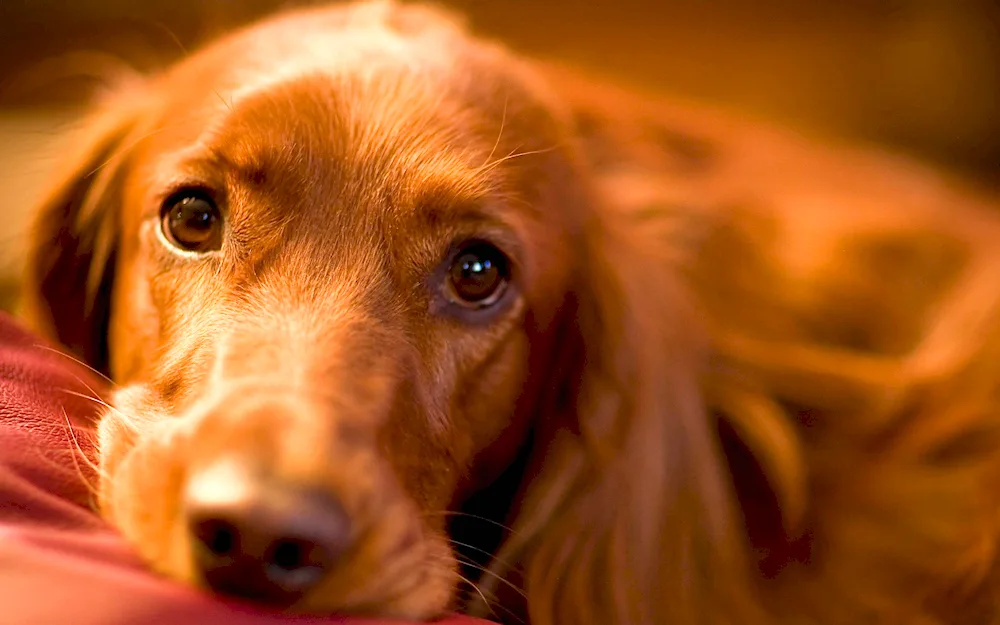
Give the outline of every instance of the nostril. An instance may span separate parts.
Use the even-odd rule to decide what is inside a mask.
[[[290,538],[285,538],[274,542],[265,556],[267,577],[273,582],[287,589],[305,588],[317,582],[323,575],[332,562],[331,554],[325,549],[312,541]]]
[[[310,546],[294,540],[286,540],[277,543],[273,548],[270,560],[275,565],[282,569],[291,570],[309,565],[306,560],[306,554],[310,550]]]
[[[256,479],[240,463],[229,461],[213,465],[192,475],[184,495],[184,511],[187,517],[194,565],[207,586],[220,593],[260,600],[273,604],[288,604],[296,601],[312,589],[337,565],[352,542],[352,522],[338,500],[323,492],[290,488]]]
[[[272,560],[278,567],[289,570],[301,567],[303,564],[303,551],[302,547],[299,543],[290,541],[285,541],[278,544],[274,549]]]
[[[208,519],[195,522],[193,529],[194,535],[204,548],[214,555],[222,557],[231,556],[240,551],[240,541],[239,532],[235,525],[227,521],[219,519]]]

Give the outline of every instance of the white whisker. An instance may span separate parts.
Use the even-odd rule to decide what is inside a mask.
[[[35,344],[34,347],[40,349],[54,353],[67,359],[85,368],[110,384],[115,384],[110,378],[82,360],[71,355],[63,351],[41,344]]]

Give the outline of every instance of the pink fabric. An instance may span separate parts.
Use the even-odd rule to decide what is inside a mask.
[[[94,476],[82,454],[92,454],[91,439],[96,403],[84,397],[101,391],[100,380],[66,356],[44,346],[41,340],[18,327],[9,316],[0,313],[0,625],[205,625],[223,623],[235,625],[324,624],[355,625],[390,625],[390,621],[332,618],[308,618],[270,613],[256,607],[224,601],[148,573],[124,542],[87,508]],[[485,622],[458,616],[442,621],[440,625],[477,625]]]

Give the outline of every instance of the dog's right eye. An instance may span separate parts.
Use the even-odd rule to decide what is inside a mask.
[[[510,278],[509,262],[506,256],[496,247],[488,243],[478,242],[466,246],[453,259],[448,270],[448,290],[452,296],[453,301],[467,308],[478,309],[487,307],[498,301],[502,296]]]
[[[187,191],[173,196],[164,203],[161,220],[163,234],[170,243],[184,251],[203,253],[220,249],[222,241],[222,222],[221,215],[214,201],[203,192],[195,191]]]

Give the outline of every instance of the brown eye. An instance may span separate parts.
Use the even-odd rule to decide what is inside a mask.
[[[484,307],[495,303],[503,293],[509,280],[509,263],[507,257],[498,249],[489,243],[477,243],[465,247],[454,257],[447,276],[450,290],[459,302],[470,307]]]
[[[220,249],[222,240],[222,221],[220,213],[214,202],[205,193],[198,191],[190,191],[175,196],[164,204],[162,215],[162,229],[167,240],[180,249],[193,252],[207,252]]]

